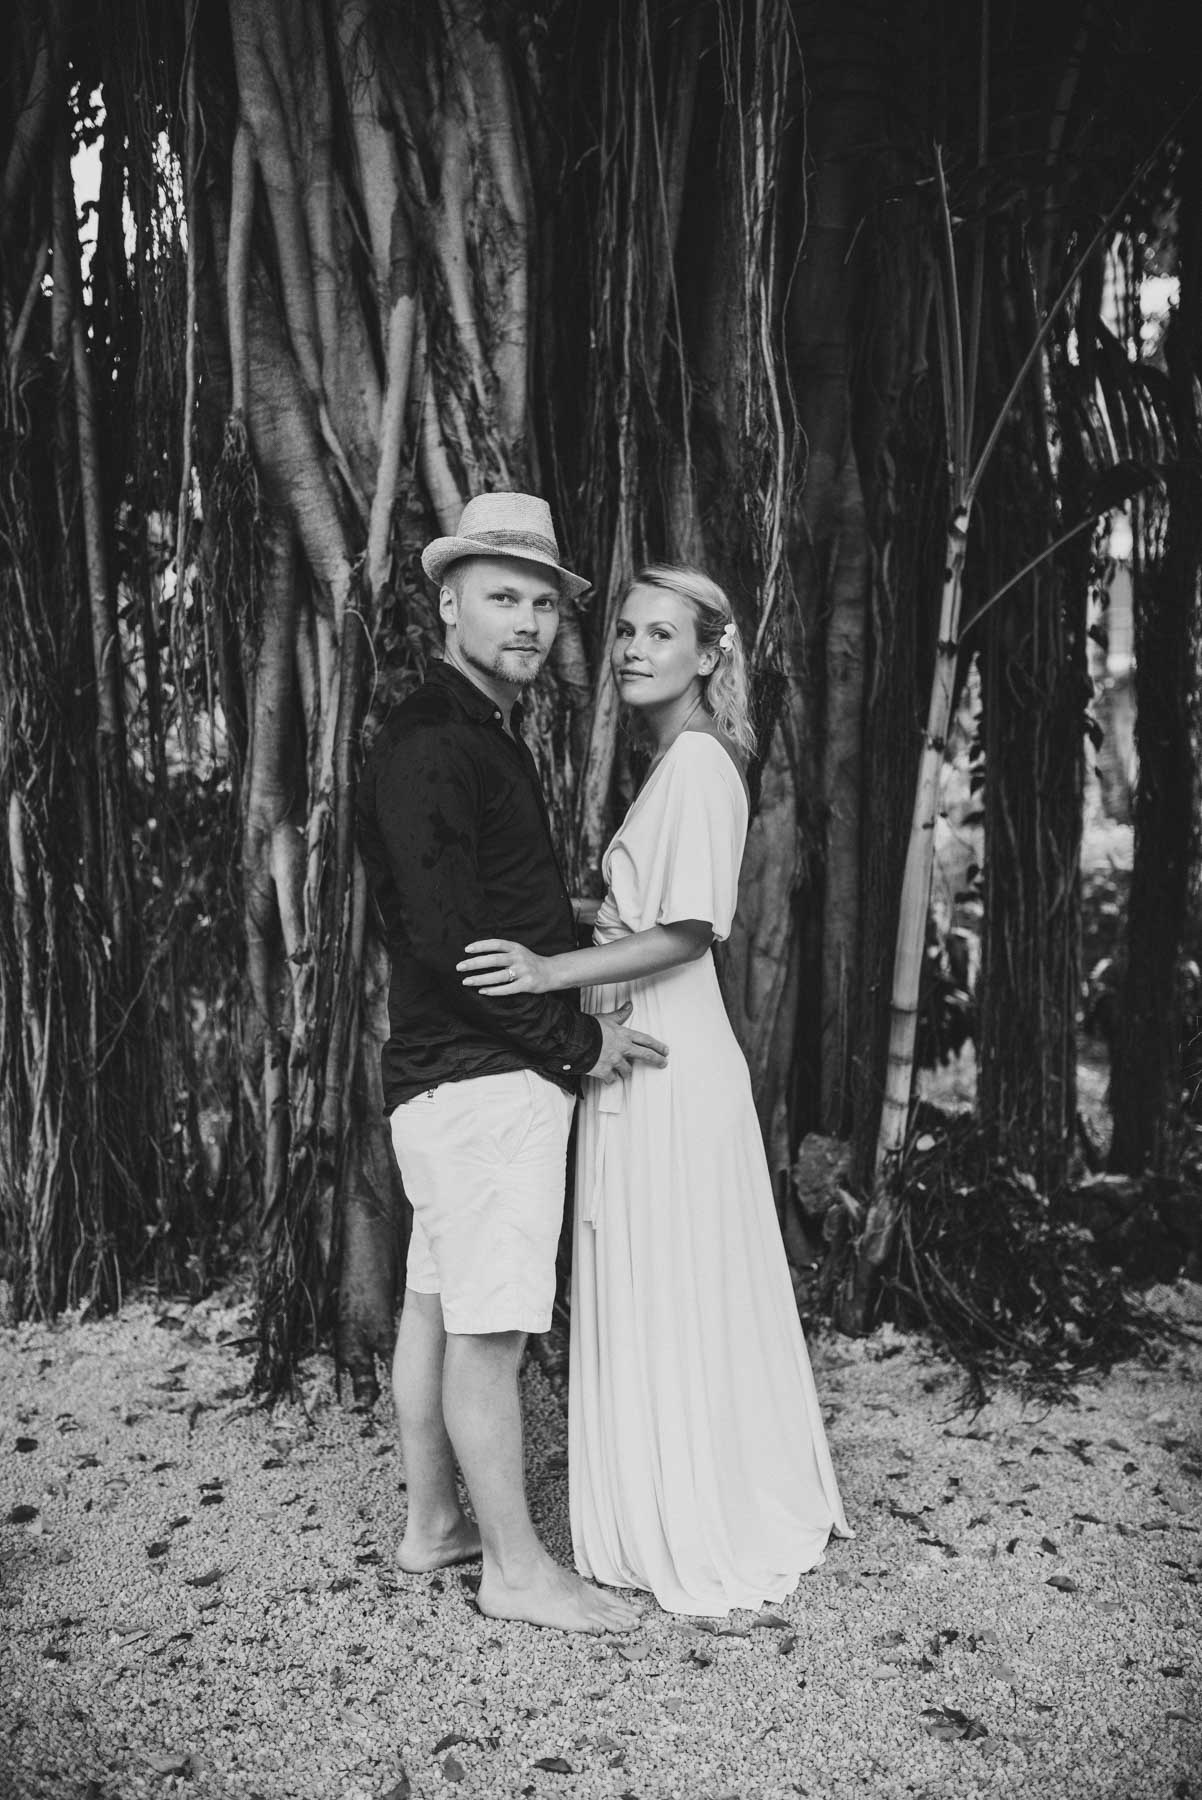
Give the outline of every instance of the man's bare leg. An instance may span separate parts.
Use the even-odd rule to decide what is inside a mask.
[[[392,1384],[402,1446],[408,1502],[405,1531],[395,1559],[406,1572],[422,1572],[480,1557],[480,1536],[476,1524],[464,1514],[459,1500],[454,1455],[443,1418],[442,1399],[445,1334],[439,1295],[410,1292],[406,1294],[394,1353]]]
[[[525,1335],[513,1332],[477,1335],[447,1334],[443,1378],[443,1414],[480,1526],[484,1569],[476,1601],[482,1612],[497,1618],[520,1620],[563,1630],[601,1632],[630,1630],[638,1623],[638,1611],[614,1594],[592,1587],[553,1560],[534,1532],[526,1500],[518,1370]]]

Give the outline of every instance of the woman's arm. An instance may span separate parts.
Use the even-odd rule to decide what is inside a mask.
[[[542,958],[513,941],[500,939],[479,940],[466,945],[466,957],[456,965],[465,986],[479,988],[490,998],[525,993],[543,993],[603,983],[636,982],[700,958],[709,949],[713,935],[710,921],[682,920],[636,932],[612,943]]]

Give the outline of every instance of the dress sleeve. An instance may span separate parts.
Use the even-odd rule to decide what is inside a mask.
[[[608,879],[621,917],[634,931],[689,918],[708,921],[717,940],[728,938],[737,900],[739,874],[747,823],[747,804],[736,772],[723,748],[703,734],[691,734],[674,745],[668,762],[613,846]]]

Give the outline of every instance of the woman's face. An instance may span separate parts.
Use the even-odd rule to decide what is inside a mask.
[[[635,586],[627,596],[618,621],[611,663],[622,701],[635,708],[660,707],[681,699],[693,690],[699,693],[702,678],[712,671],[715,653],[698,649],[694,613],[689,604],[675,595],[650,586]]]

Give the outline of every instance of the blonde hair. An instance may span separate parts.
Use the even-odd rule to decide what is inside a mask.
[[[749,756],[756,751],[756,735],[752,719],[746,661],[737,625],[728,596],[713,580],[697,569],[681,565],[653,564],[638,572],[631,584],[631,589],[645,585],[674,595],[688,604],[693,614],[698,649],[714,651],[717,660],[711,674],[701,677],[703,705],[721,731]]]

